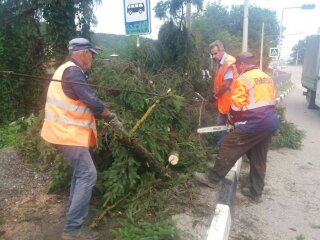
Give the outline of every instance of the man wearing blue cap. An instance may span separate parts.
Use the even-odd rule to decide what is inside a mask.
[[[115,113],[110,112],[87,83],[87,71],[91,69],[94,54],[98,54],[96,50],[88,40],[84,38],[74,38],[69,43],[69,47],[70,60],[59,67],[54,74],[53,78],[62,82],[52,81],[49,85],[45,110],[45,118],[41,133],[43,138],[61,152],[73,171],[67,214],[62,239],[99,239],[98,233],[83,225],[84,220],[88,213],[92,190],[96,182],[97,177],[97,173],[88,148],[97,144],[97,134],[95,117],[99,117],[103,118],[114,126],[122,129],[122,124],[118,119]]]

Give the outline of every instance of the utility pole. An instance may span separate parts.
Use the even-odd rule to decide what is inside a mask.
[[[187,3],[186,10],[186,27],[190,33],[191,29],[191,3]]]
[[[263,56],[263,52],[264,36],[264,21],[262,24],[261,40],[260,55],[260,70],[262,70]]]
[[[248,50],[248,14],[249,0],[244,0],[244,9],[243,26],[243,37],[242,48],[242,52],[247,52]]]

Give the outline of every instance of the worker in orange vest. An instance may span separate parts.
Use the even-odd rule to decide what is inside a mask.
[[[276,100],[275,83],[270,77],[255,66],[254,57],[251,53],[246,52],[238,55],[236,59],[236,65],[239,75],[235,83],[235,88],[232,94],[232,99],[230,111],[228,115],[228,123],[234,126],[234,130],[231,132],[222,140],[219,152],[213,168],[209,169],[209,173],[195,173],[194,177],[198,181],[210,187],[214,187],[217,182],[224,178],[239,158],[245,154],[249,158],[250,164],[250,188],[246,189],[243,193],[256,201],[260,201],[264,187],[264,180],[266,172],[266,164],[268,148],[273,134],[280,126],[278,115],[275,108]]]
[[[221,41],[217,40],[209,44],[209,48],[212,58],[216,63],[215,74],[214,78],[213,91],[209,96],[208,101],[215,105],[218,108],[217,125],[226,125],[227,121],[227,116],[230,106],[231,98],[231,94],[234,86],[234,82],[237,76],[237,72],[234,65],[235,61],[234,57],[226,53],[223,45]],[[218,151],[221,143],[222,138],[226,135],[226,131],[218,132],[217,139],[217,143],[215,149],[216,153]]]
[[[99,234],[87,227],[83,226],[84,219],[88,213],[92,190],[96,182],[97,174],[92,158],[89,151],[89,147],[97,145],[97,133],[95,116],[101,117],[120,128],[122,124],[118,119],[116,114],[111,112],[107,108],[99,99],[94,91],[87,84],[87,71],[91,69],[93,58],[97,51],[86,38],[74,38],[69,43],[69,48],[70,60],[60,66],[53,75],[53,79],[60,80],[63,82],[51,81],[48,89],[45,110],[45,116],[41,134],[43,138],[61,152],[72,169],[73,173],[70,191],[66,221],[62,235],[62,239],[99,239]]]

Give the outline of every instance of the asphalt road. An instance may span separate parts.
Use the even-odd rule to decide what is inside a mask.
[[[250,202],[239,193],[239,189],[237,190],[235,208],[233,215],[232,228],[230,239],[247,240],[251,239],[258,240],[276,240],[280,239],[297,240],[320,240],[320,128],[320,110],[311,110],[306,108],[306,101],[304,96],[302,95],[303,89],[300,83],[301,67],[287,67],[285,71],[292,72],[292,81],[295,87],[282,102],[286,107],[286,119],[294,124],[300,129],[304,130],[306,134],[301,150],[283,149],[269,151],[268,157],[266,181],[265,192],[262,202],[257,204]]]

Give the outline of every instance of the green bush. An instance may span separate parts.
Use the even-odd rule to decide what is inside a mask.
[[[63,191],[61,190],[66,190],[70,185],[71,175],[71,171],[67,162],[63,158],[60,154],[57,154],[55,159],[52,163],[52,167],[50,170],[50,179],[47,186],[47,190],[49,193]]]
[[[302,141],[305,135],[304,131],[298,129],[294,124],[287,121],[286,122],[285,115],[285,108],[281,106],[277,106],[277,110],[279,114],[281,123],[281,127],[280,128],[273,137],[271,145],[272,150],[273,149],[277,149],[285,147],[295,149],[300,149],[302,145]]]

